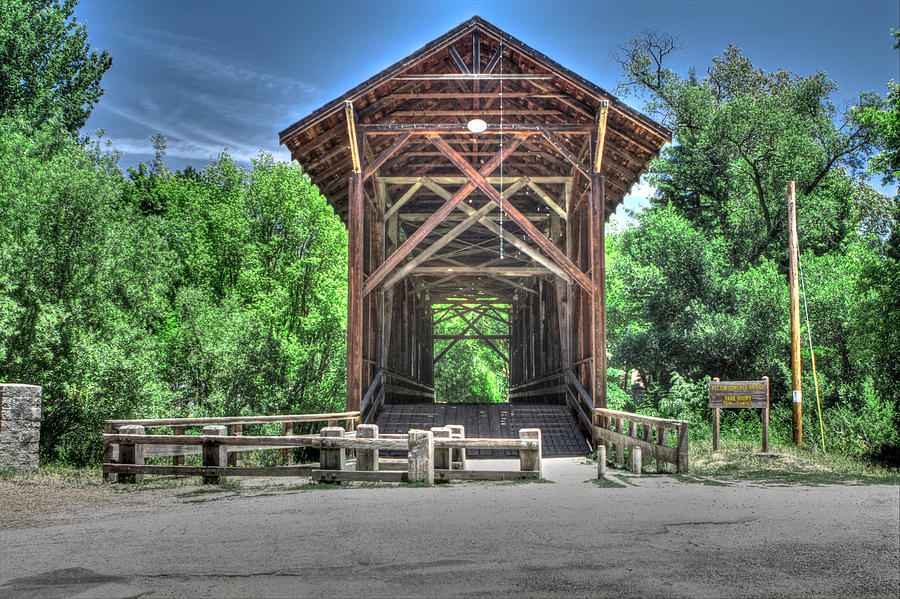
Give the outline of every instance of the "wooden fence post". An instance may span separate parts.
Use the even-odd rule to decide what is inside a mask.
[[[624,443],[615,443],[614,445],[616,454],[615,459],[616,468],[620,468],[624,467]],[[623,431],[623,424],[622,419],[618,417],[614,417],[615,423],[615,431],[621,434]]]
[[[357,454],[356,471],[378,471],[379,449],[358,449]],[[379,429],[377,425],[373,424],[359,424],[356,430],[356,434],[357,438],[368,438],[377,439],[379,435]]]
[[[228,453],[228,466],[240,467],[243,466],[242,456],[242,452]],[[230,436],[242,436],[243,424],[235,424],[230,426]]]
[[[293,461],[293,454],[294,448],[286,448],[281,450],[282,461],[284,465],[291,465]],[[283,436],[293,436],[293,422],[286,422],[282,424],[282,432]]]
[[[667,429],[659,425],[656,429],[657,440],[657,444],[663,447],[667,447]],[[665,462],[661,459],[657,458],[657,472],[665,472]]]
[[[466,470],[466,448],[458,448],[453,450],[452,449],[451,459],[452,469]],[[451,431],[451,438],[464,439],[465,437],[465,430],[463,425],[449,425],[448,427]]]
[[[688,437],[689,427],[688,423],[684,422],[676,425],[677,435],[677,455],[678,457],[677,472],[687,474],[689,469],[689,444]]]
[[[519,432],[519,438],[522,440],[531,440],[536,441],[537,445],[536,449],[523,449],[519,451],[520,459],[520,471],[536,471],[538,478],[542,478],[542,458],[541,435],[541,429],[537,428],[527,429],[522,428]]]
[[[186,427],[182,426],[173,426],[173,435],[186,435]],[[172,461],[172,465],[184,465],[185,460],[183,455],[179,455],[177,456],[173,456]]]
[[[346,453],[344,448],[334,449],[323,449],[320,450],[320,468],[323,470],[345,470],[345,457]],[[320,436],[324,438],[343,438],[345,431],[343,427],[326,427],[320,430]]]
[[[637,445],[631,447],[630,451],[631,459],[631,465],[632,473],[639,475],[642,473],[642,448]]]
[[[119,446],[119,464],[139,465],[144,463],[142,445],[131,443],[121,443]],[[145,435],[145,427],[138,425],[127,425],[121,427],[118,434]],[[134,483],[138,482],[142,479],[142,475],[129,473],[121,473],[117,475],[117,482],[124,483]]]
[[[607,448],[604,444],[597,445],[598,472],[598,479],[605,477],[606,473]]]
[[[713,411],[713,440],[712,440],[714,452],[718,451],[719,447],[720,427],[720,408],[714,406]]]
[[[633,421],[629,421],[628,432],[628,436],[633,438],[637,438],[637,423]],[[629,465],[634,461],[633,453],[632,451],[634,446],[628,446],[628,454]]]
[[[436,448],[434,450],[434,469],[442,469],[447,470],[452,468],[451,456],[452,450],[449,448]],[[431,431],[434,439],[449,439],[453,436],[449,427],[432,427]]]
[[[408,483],[414,483],[423,482],[429,484],[434,484],[434,467],[433,455],[434,451],[433,436],[431,431],[426,431],[413,429],[409,431],[408,444]]]
[[[648,443],[651,443],[651,426],[646,423],[641,424],[642,430],[642,439]],[[648,468],[652,460],[651,456],[649,454],[643,456],[642,461],[642,469]]]
[[[116,445],[104,441],[103,463],[113,463],[113,461],[117,459],[116,454]],[[111,434],[115,432],[113,425],[109,423],[104,423],[104,434]],[[103,480],[109,480],[110,476],[109,473],[104,472],[102,475]]]
[[[212,440],[204,442],[202,449],[202,465],[205,467],[220,467],[224,468],[227,464],[227,447],[223,440]],[[208,425],[203,427],[202,432],[202,436],[218,436],[227,437],[227,427],[223,425]],[[215,476],[203,476],[203,484],[219,484],[226,481],[224,476],[213,475]]]

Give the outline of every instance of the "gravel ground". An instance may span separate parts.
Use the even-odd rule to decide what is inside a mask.
[[[688,482],[659,474],[637,478],[615,471],[603,486],[593,481],[594,468],[576,459],[545,460],[545,475],[553,484],[463,483],[428,488],[346,485],[336,488],[306,488],[295,480],[255,479],[214,492],[190,482],[156,483],[163,488],[126,491],[107,485],[0,481],[0,597],[468,596],[589,596],[696,597],[822,596],[897,597],[900,593],[900,487],[893,485],[777,485],[743,481]]]

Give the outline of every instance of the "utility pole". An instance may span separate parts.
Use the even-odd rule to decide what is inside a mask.
[[[788,233],[790,306],[791,348],[792,396],[792,421],[793,441],[796,445],[802,443],[802,398],[801,385],[800,320],[798,276],[798,238],[796,220],[795,182],[789,180],[787,184],[788,206]]]

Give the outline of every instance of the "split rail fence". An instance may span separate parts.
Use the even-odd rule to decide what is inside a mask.
[[[206,483],[216,484],[231,476],[306,476],[325,482],[353,481],[446,483],[452,480],[498,480],[542,477],[541,429],[521,429],[519,439],[466,438],[463,425],[454,425],[423,430],[412,430],[404,434],[380,434],[376,424],[362,424],[352,430],[330,425],[311,435],[292,435],[287,425],[297,422],[349,420],[352,428],[359,415],[358,411],[339,414],[208,419],[173,419],[130,421],[107,421],[104,436],[104,479],[114,474],[118,482],[136,482],[143,475],[203,476]],[[271,466],[243,466],[239,458],[241,452],[264,449],[278,449],[289,453],[296,447],[319,449],[319,464]],[[517,450],[520,457],[520,470],[468,470],[466,456],[467,449]],[[240,427],[248,422],[283,422],[285,432],[282,436],[242,436]],[[172,465],[144,464],[145,457],[173,457]],[[175,434],[146,434],[146,428],[173,426]],[[184,455],[202,455],[200,466],[183,465]],[[185,435],[184,427],[203,425],[201,435]],[[407,460],[381,456],[379,452],[407,453]],[[356,453],[355,464],[347,460],[348,450]]]

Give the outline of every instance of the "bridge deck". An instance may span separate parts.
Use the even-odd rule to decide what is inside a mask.
[[[590,449],[575,420],[566,406],[542,404],[386,404],[376,419],[380,431],[386,433],[404,433],[411,429],[424,429],[451,424],[461,424],[466,428],[466,437],[517,438],[520,428],[540,428],[542,432],[542,452],[544,457],[567,457],[587,455]],[[483,450],[472,450],[467,453],[468,457],[478,458],[517,457],[517,452],[498,452]]]

